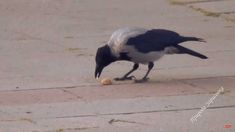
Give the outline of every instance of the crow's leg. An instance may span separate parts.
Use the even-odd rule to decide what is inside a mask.
[[[143,78],[139,80],[135,80],[136,83],[140,83],[148,81],[149,77],[148,79],[147,77],[149,73],[152,69],[154,65],[154,63],[153,62],[149,62],[148,66],[148,70],[144,77]]]
[[[133,72],[138,69],[139,65],[138,63],[135,63],[132,69],[122,77],[120,78],[114,78],[114,80],[118,81],[131,80],[136,77],[133,76],[129,76],[128,78],[128,74],[129,75]]]

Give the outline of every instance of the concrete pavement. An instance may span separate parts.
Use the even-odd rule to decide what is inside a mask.
[[[65,1],[59,0],[36,0],[26,1],[10,0],[12,1],[0,1],[0,43],[0,132],[74,132],[87,131],[102,132],[106,131],[151,132],[196,132],[200,131],[209,132],[235,132],[235,88],[235,72],[234,68],[235,48],[234,44],[235,36],[235,30],[233,0],[213,1],[160,0],[156,1],[152,0],[141,1],[131,0],[124,1],[108,0],[88,1],[78,0]],[[208,43],[189,42],[182,44],[208,56],[209,60],[202,60],[186,55],[180,55],[166,56],[157,63],[150,75],[151,80],[144,84],[136,84],[131,81],[123,82],[116,82],[109,86],[103,86],[93,77],[95,64],[94,57],[96,49],[104,43],[115,29],[126,26],[133,26],[163,28],[174,30],[184,35],[201,37],[205,39]],[[114,78],[123,74],[131,68],[133,64],[126,62],[116,62],[103,71],[102,77]],[[220,93],[205,111],[201,113],[196,122],[192,123],[190,119],[209,101],[222,86],[225,92]],[[134,73],[138,78],[142,77],[146,70],[146,66],[141,66],[139,71]]]

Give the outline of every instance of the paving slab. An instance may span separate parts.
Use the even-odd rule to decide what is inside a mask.
[[[65,118],[59,119],[40,119],[35,121],[35,124],[31,123],[27,123],[27,120],[20,125],[29,127],[28,130],[21,128],[18,123],[17,128],[9,128],[8,130],[12,131],[19,130],[24,130],[25,132],[38,131],[54,132],[56,131],[72,132],[83,131],[87,132],[112,131],[114,130],[118,132],[125,131],[129,132],[136,131],[140,132],[143,131],[148,131],[153,132],[157,130],[161,132],[170,131],[174,131],[178,132],[183,131],[189,131],[196,132],[200,130],[207,131],[222,131],[220,132],[234,131],[234,127],[230,128],[223,128],[227,124],[232,124],[233,120],[228,121],[226,119],[233,115],[233,109],[228,108],[224,108],[226,111],[226,113],[221,114],[219,109],[207,109],[202,115],[195,123],[191,123],[189,118],[195,113],[197,113],[197,110],[193,110],[173,112],[165,112],[141,113],[126,115],[110,115],[106,116],[86,117]],[[174,125],[176,121],[180,121],[183,125]],[[164,118],[166,120],[160,120]],[[207,127],[212,126],[214,127]],[[145,121],[148,120],[148,122]]]
[[[140,98],[132,99],[101,100],[100,101],[86,102],[74,102],[54,104],[53,105],[49,104],[17,106],[10,106],[12,107],[3,106],[0,108],[1,114],[1,120],[0,124],[7,129],[11,129],[6,127],[12,123],[18,128],[20,128],[16,126],[21,126],[23,130],[28,125],[35,130],[35,129],[40,128],[40,130],[46,129],[73,128],[96,128],[104,127],[112,125],[123,126],[128,126],[133,124],[138,125],[154,126],[156,122],[162,122],[163,124],[156,123],[166,129],[170,130],[174,128],[183,129],[192,129],[192,124],[190,121],[191,117],[195,115],[206,103],[214,94],[207,94],[203,95],[175,96],[163,97]],[[223,124],[230,123],[234,122],[232,117],[234,109],[234,97],[219,95],[215,100],[203,114],[199,117],[198,122],[194,122],[199,124],[203,123],[203,120],[210,121],[212,120],[215,121],[211,116],[210,118],[210,112],[213,116],[218,115],[216,122],[220,122],[217,127],[212,128],[210,129],[214,130],[218,128],[222,129]],[[172,118],[178,118],[182,120],[182,124],[186,123],[184,126],[175,124],[174,126],[169,128],[169,124],[174,124],[175,120],[172,120]],[[217,115],[218,112],[225,109],[227,113]],[[111,119],[121,120],[119,121],[114,121],[110,123]],[[65,125],[59,125],[61,121]],[[125,124],[122,125],[122,119]],[[160,121],[165,118],[164,122]],[[216,113],[209,111],[217,111]],[[163,117],[159,116],[163,114]],[[218,117],[224,117],[222,119]],[[148,121],[145,121],[147,117]],[[73,123],[77,121],[77,124]],[[201,127],[204,129],[207,127]],[[15,129],[12,127],[13,131]],[[156,115],[157,117],[153,116]],[[135,122],[137,123],[130,123]]]
[[[232,77],[214,77],[210,78],[188,79],[173,80],[163,81],[151,81],[146,84],[137,84],[131,81],[124,83],[114,82],[114,85],[104,86],[100,85],[100,84],[92,86],[67,87],[54,88],[50,88],[46,89],[45,88],[28,90],[28,89],[23,90],[5,91],[0,91],[0,105],[4,106],[13,105],[41,104],[48,103],[72,102],[81,101],[89,101],[114,99],[118,99],[122,98],[123,99],[145,97],[156,97],[165,96],[188,95],[207,94],[214,93],[222,86],[225,90],[227,95],[233,96],[233,89],[235,86],[232,82],[234,83],[235,77],[231,76]]]
[[[58,118],[79,116],[83,117],[84,116],[107,115],[118,114],[138,113],[142,113],[156,111],[172,111],[192,109],[200,109],[214,94],[204,94],[202,95],[168,96],[152,97],[146,98],[148,97],[143,97],[126,99],[104,100],[91,101],[87,102],[83,101],[79,102],[64,102],[52,104],[34,104],[14,106],[1,106],[0,110],[1,112],[1,119],[8,119],[31,118]],[[230,96],[225,96],[221,95],[217,101],[216,99],[216,103],[212,104],[211,107],[233,107],[234,103],[234,97]]]
[[[233,50],[232,38],[234,38],[234,30],[230,28],[226,29],[223,27],[233,25],[216,19],[206,17],[192,10],[170,5],[166,0],[156,1],[136,2],[132,9],[126,8],[122,3],[115,1],[103,1],[99,3],[95,3],[90,1],[81,3],[74,1],[69,2],[57,1],[53,5],[53,1],[47,1],[41,2],[35,1],[19,2],[14,0],[10,2],[1,2],[2,7],[0,11],[2,15],[1,24],[1,49],[0,56],[1,62],[0,69],[0,78],[1,90],[5,90],[9,89],[14,90],[18,88],[21,89],[46,88],[55,87],[65,87],[85,85],[89,85],[97,83],[93,77],[95,64],[94,59],[96,48],[102,45],[104,41],[107,41],[111,33],[119,27],[132,26],[163,28],[171,29],[185,35],[202,37],[208,41],[206,44],[188,43],[186,45],[207,55],[210,57],[210,53],[206,51],[212,51],[217,53],[226,50]],[[168,69],[176,67],[185,67],[189,65],[193,66],[196,63],[203,65],[208,62],[190,58],[185,55],[175,56],[164,58],[157,64],[160,72],[152,74],[156,80],[172,78],[176,79],[182,76],[175,74],[168,74],[175,70],[168,72],[160,70],[164,68]],[[123,62],[121,63],[116,63],[105,70],[103,75],[114,78],[129,70],[132,64]],[[223,75],[223,70],[217,70],[219,65],[210,65],[199,75],[207,77],[211,72],[206,72],[208,68],[221,72]],[[195,78],[194,74],[188,74],[188,77]],[[113,69],[120,69],[119,72],[113,72]],[[231,64],[224,63],[228,68]],[[145,14],[148,14],[147,19],[144,19]],[[154,5],[161,5],[157,9]],[[132,3],[132,0],[128,0],[127,3]],[[226,58],[231,58],[227,53]],[[143,73],[135,73],[141,76]],[[221,45],[222,41],[225,45]],[[224,74],[229,73],[225,71]]]

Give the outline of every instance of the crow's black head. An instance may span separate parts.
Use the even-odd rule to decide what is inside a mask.
[[[96,65],[95,74],[95,78],[99,78],[104,67],[105,67],[111,63],[117,60],[115,56],[113,55],[112,55],[110,47],[107,45],[104,46],[99,48],[98,49],[96,55]]]

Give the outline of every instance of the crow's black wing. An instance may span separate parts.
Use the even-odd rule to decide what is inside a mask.
[[[174,46],[180,43],[180,41],[181,43],[183,38],[177,33],[172,31],[161,29],[152,29],[143,34],[139,35],[135,37],[129,38],[127,42],[127,45],[134,46],[139,52],[146,53],[153,51],[160,51],[165,49],[163,48],[170,46]]]

